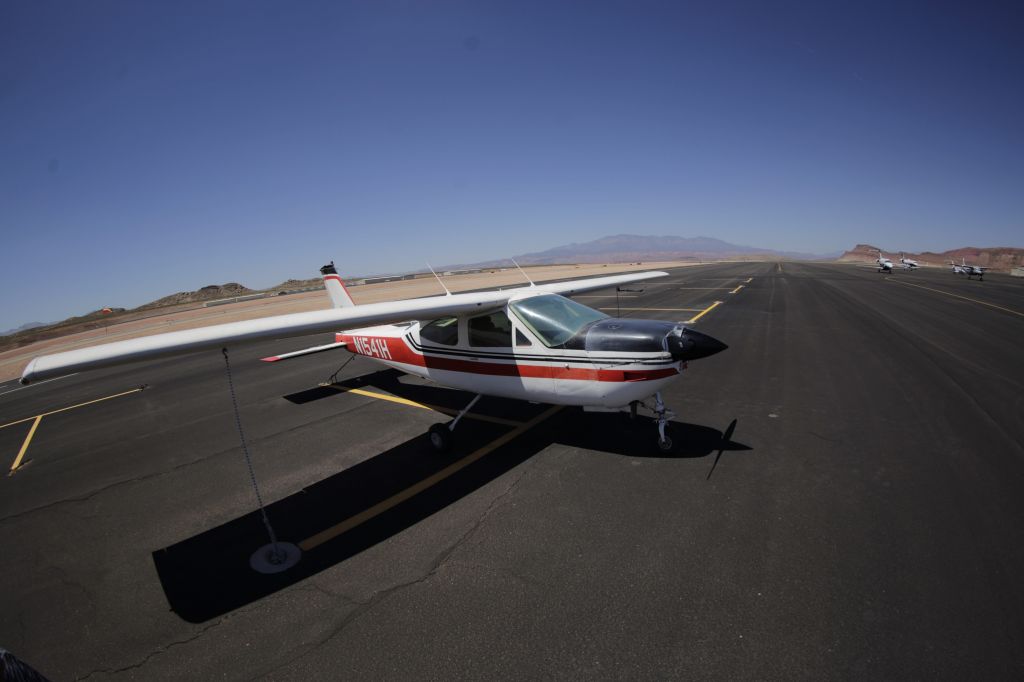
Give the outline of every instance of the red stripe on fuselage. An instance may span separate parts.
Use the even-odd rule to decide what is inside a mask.
[[[645,370],[619,370],[571,367],[564,365],[538,365],[519,362],[498,362],[486,360],[467,360],[420,354],[412,350],[402,338],[355,335],[336,333],[336,341],[344,341],[348,350],[374,359],[424,367],[430,369],[499,376],[616,382],[629,382],[653,380],[674,376],[680,372],[674,367]],[[389,359],[375,352],[364,353],[360,351],[360,345],[356,342],[356,338],[373,339],[376,344],[386,344]]]

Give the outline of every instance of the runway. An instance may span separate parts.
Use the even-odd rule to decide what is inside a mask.
[[[239,443],[221,354],[212,353],[84,374],[30,387],[0,384],[0,572],[0,644],[52,679],[227,679],[394,678],[1007,679],[1024,676],[1024,352],[1024,281],[995,274],[978,283],[939,269],[885,274],[857,265],[764,262],[714,264],[678,269],[631,292],[589,294],[578,299],[611,315],[680,320],[729,344],[728,351],[694,362],[664,397],[677,416],[670,430],[679,450],[668,458],[658,451],[651,421],[485,398],[459,427],[456,452],[437,456],[426,443],[426,430],[473,397],[398,375],[358,356],[330,379],[349,355],[343,350],[270,365],[257,358],[332,340],[327,336],[264,343],[231,352],[231,368],[257,478],[277,535],[305,549],[298,567],[272,577],[251,572],[248,555],[267,540]]]

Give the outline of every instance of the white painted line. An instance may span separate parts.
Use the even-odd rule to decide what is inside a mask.
[[[67,375],[53,378],[37,382],[34,382],[28,386],[24,386],[0,393],[0,396],[5,395],[22,390],[40,385],[72,376],[75,376],[77,373]]]

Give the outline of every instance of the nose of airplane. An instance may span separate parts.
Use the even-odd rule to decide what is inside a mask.
[[[685,361],[693,360],[711,356],[728,348],[727,345],[710,336],[684,327],[681,331],[672,331],[667,338],[668,348],[674,360]]]

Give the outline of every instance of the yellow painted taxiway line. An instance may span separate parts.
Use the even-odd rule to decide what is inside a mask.
[[[61,408],[23,419],[0,425],[0,429],[26,422],[39,418],[82,407],[142,391],[146,387],[140,387],[131,390],[116,394]]]
[[[450,465],[387,499],[382,501],[335,525],[299,542],[298,545],[305,553],[396,506],[406,500],[442,481],[544,421],[562,409],[562,406],[552,406],[546,411]]]
[[[35,419],[10,469],[8,476],[13,475],[20,465],[24,456],[42,418],[42,415],[38,415]]]
[[[695,322],[718,306],[723,303],[720,301],[716,301],[707,308],[689,320],[686,321],[687,324],[691,324]]]
[[[418,408],[452,415],[457,414],[459,410],[435,405],[422,403],[399,397],[357,388],[350,388],[336,384],[323,383],[319,386],[330,388],[340,392],[347,392]],[[508,426],[516,427],[521,426],[521,422],[469,412],[463,416],[467,418]]]
[[[659,308],[637,307],[601,307],[597,310],[614,310],[637,311],[653,311],[676,312],[700,312],[705,309],[685,308]]]
[[[739,292],[745,286],[742,284],[736,287],[736,288],[729,292],[731,294],[735,294]]]
[[[1024,317],[1024,312],[1018,311],[976,299],[940,290],[887,277],[886,281],[919,288],[975,303],[1003,311],[1019,316]]]
[[[749,277],[745,282],[746,283],[751,283],[753,279],[753,277]]]

